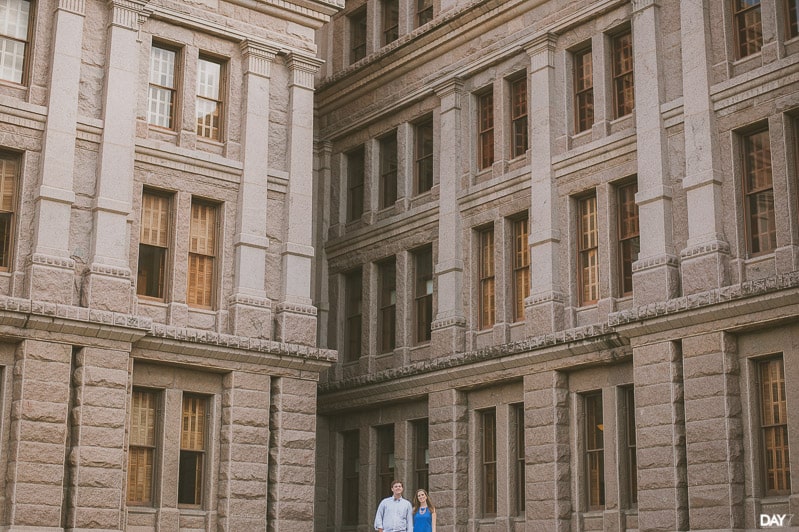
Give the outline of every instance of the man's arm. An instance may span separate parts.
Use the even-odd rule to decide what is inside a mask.
[[[375,518],[374,525],[374,529],[380,532],[383,532],[383,516],[385,508],[382,500],[378,507]]]
[[[407,523],[407,532],[413,532],[414,528],[413,519],[413,512],[411,504],[410,505],[410,501],[406,507]]]

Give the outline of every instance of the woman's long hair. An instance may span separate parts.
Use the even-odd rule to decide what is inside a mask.
[[[424,489],[419,489],[415,491],[413,499],[413,514],[417,513],[420,507],[420,503],[418,499],[418,493],[422,492],[426,495],[426,499],[427,505],[431,513],[435,513],[435,508],[433,503],[430,497],[428,492]]]

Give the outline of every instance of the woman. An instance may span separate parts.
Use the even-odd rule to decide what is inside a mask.
[[[418,489],[414,495],[413,504],[413,512],[414,532],[436,532],[436,515],[435,508],[426,490],[422,489]]]

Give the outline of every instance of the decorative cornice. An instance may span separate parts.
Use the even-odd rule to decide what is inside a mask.
[[[669,254],[663,254],[655,256],[639,259],[632,264],[632,272],[638,272],[658,267],[665,266],[677,268],[679,265],[679,259],[675,255]]]
[[[243,294],[234,294],[228,298],[228,305],[244,305],[269,309],[272,305],[271,300],[267,298],[254,296]]]
[[[69,12],[81,16],[85,16],[85,0],[59,0],[58,5],[58,10]]]
[[[314,88],[314,78],[319,69],[324,62],[318,58],[298,54],[291,51],[287,56],[286,63],[292,74],[292,85],[294,85],[313,90]]]
[[[31,264],[35,264],[66,269],[74,269],[75,265],[75,261],[71,258],[54,256],[40,253],[34,253],[30,256],[29,261]]]
[[[112,12],[111,25],[117,26],[136,31],[138,31],[140,23],[143,22],[144,11],[146,4],[143,2],[135,0],[110,0],[108,3]]]
[[[729,255],[731,250],[728,242],[717,240],[707,242],[684,249],[679,253],[682,260],[688,259],[713,253],[720,253]]]
[[[270,47],[261,43],[254,42],[250,40],[245,40],[239,45],[244,59],[244,74],[253,74],[269,78],[271,74],[271,66],[274,59],[280,51],[276,48]]]
[[[299,314],[311,316],[317,316],[317,307],[310,305],[304,305],[296,303],[286,302],[282,302],[275,305],[276,313],[284,313]]]
[[[523,46],[525,50],[531,59],[531,72],[535,72],[547,67],[554,67],[556,46],[557,42],[557,35],[553,33],[549,32],[537,36],[528,43]]]
[[[132,275],[130,269],[128,268],[117,267],[109,265],[97,263],[91,263],[88,273],[120,278],[130,279]]]
[[[461,316],[454,316],[452,317],[445,318],[434,320],[431,324],[431,330],[438,330],[445,329],[451,327],[461,327],[465,328],[467,323],[465,318]]]
[[[532,295],[524,299],[525,307],[529,307],[544,303],[565,303],[567,297],[561,292],[552,291],[550,292],[541,293]]]

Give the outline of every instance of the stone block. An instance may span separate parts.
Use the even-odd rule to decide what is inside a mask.
[[[278,310],[275,317],[275,339],[282,342],[296,344],[312,346],[316,346],[316,339],[317,321],[316,314],[312,315],[284,310]]]
[[[123,313],[129,313],[131,309],[131,280],[127,271],[127,276],[111,275],[95,271],[90,271],[84,276],[82,294],[82,306],[94,309]]]
[[[271,339],[272,335],[272,313],[271,308],[263,306],[256,306],[239,303],[234,303],[229,306],[229,321],[230,333],[236,335],[257,338]]]
[[[74,264],[68,264],[64,261],[58,261],[64,263],[63,267],[34,263],[30,265],[27,274],[25,296],[31,300],[65,304],[70,305],[75,304],[77,295],[74,289],[75,279]]]

